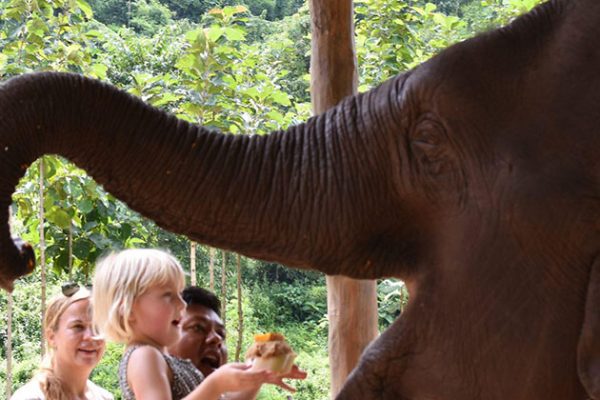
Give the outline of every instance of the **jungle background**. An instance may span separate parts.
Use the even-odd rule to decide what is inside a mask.
[[[179,0],[0,0],[0,78],[4,80],[26,72],[47,70],[76,72],[110,82],[151,104],[187,120],[237,134],[262,135],[308,118],[311,114],[309,86],[310,44],[310,15],[306,0]],[[33,274],[17,282],[12,295],[0,292],[0,398],[6,398],[29,379],[40,361],[42,352],[41,317],[45,299],[58,292],[62,282],[90,283],[96,259],[112,249],[135,247],[158,247],[170,250],[185,266],[189,281],[214,290],[223,301],[230,361],[241,358],[256,332],[281,331],[299,354],[298,364],[310,374],[306,381],[297,383],[296,400],[328,399],[329,387],[325,278],[321,273],[295,270],[192,243],[186,238],[165,231],[135,213],[96,184],[86,173],[60,157],[46,156],[32,165],[16,190],[11,208],[13,232],[35,245],[38,266]],[[365,91],[392,76],[421,63],[449,45],[506,22],[542,1],[536,0],[355,0],[355,31],[361,91]],[[408,295],[401,281],[386,279],[378,282],[379,322],[382,331],[400,314]],[[120,398],[116,371],[122,348],[110,344],[106,354],[91,378]],[[264,387],[258,399],[283,399],[286,395],[275,387]]]

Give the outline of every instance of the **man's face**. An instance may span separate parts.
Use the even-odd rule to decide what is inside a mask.
[[[225,342],[225,331],[221,318],[211,309],[202,305],[193,304],[186,307],[181,324],[182,331],[180,340],[169,348],[169,352],[174,355],[184,359],[190,359],[193,364],[206,376],[207,376],[227,361],[227,352]]]

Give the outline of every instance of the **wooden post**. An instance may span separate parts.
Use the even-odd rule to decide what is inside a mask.
[[[12,331],[13,309],[13,296],[11,292],[7,292],[7,308],[6,317],[7,321],[6,344],[6,383],[5,394],[7,399],[10,399],[12,392],[12,379],[13,375],[12,366],[12,356],[13,358],[12,349],[12,344],[13,336]],[[12,207],[9,207],[9,226],[12,226],[13,217],[12,212]]]
[[[69,222],[68,235],[68,281],[71,282],[73,274],[72,275],[73,261],[73,223],[72,218]]]
[[[240,254],[236,254],[236,262],[237,284],[237,301],[238,323],[238,332],[236,344],[235,359],[236,362],[239,362],[242,348],[243,336],[243,313],[242,290],[242,285],[241,258]]]
[[[310,0],[312,23],[311,92],[314,114],[320,114],[335,105],[345,97],[356,93],[358,84],[357,62],[354,45],[354,32],[352,0]],[[327,276],[329,332],[329,355],[331,371],[331,393],[334,398],[341,389],[348,375],[356,365],[365,347],[378,335],[376,281],[355,280],[344,277]]]
[[[227,253],[225,250],[221,250],[222,257],[221,280],[221,317],[223,324],[224,328],[226,328],[227,320],[226,316],[227,294],[227,286],[226,288],[227,280]]]
[[[46,309],[46,286],[47,282],[46,277],[46,263],[45,254],[46,246],[44,232],[44,222],[45,218],[44,209],[45,177],[44,158],[43,156],[39,161],[39,224],[39,244],[40,258],[41,280],[41,321],[44,321],[44,317]],[[40,343],[40,350],[42,358],[45,355],[46,347],[44,335],[42,333]]]
[[[8,304],[7,305],[7,328],[6,359],[6,387],[5,391],[7,400],[11,397],[12,391],[12,374],[13,376],[12,367],[12,330],[13,308],[13,298],[12,293],[9,292],[7,295]]]
[[[195,286],[197,282],[196,277],[196,251],[197,247],[196,243],[190,240],[190,284],[194,286]]]
[[[215,292],[214,275],[214,271],[215,255],[216,251],[213,247],[209,247],[209,288],[211,292]]]

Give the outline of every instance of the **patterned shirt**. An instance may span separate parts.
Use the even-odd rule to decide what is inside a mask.
[[[194,366],[190,360],[186,360],[175,357],[168,354],[161,353],[172,373],[173,377],[173,381],[171,385],[172,400],[179,400],[185,397],[197,387],[204,379],[202,373]],[[142,347],[138,345],[127,348],[121,360],[119,367],[119,381],[123,400],[135,400],[135,396],[127,381],[127,366],[131,355],[135,349]]]

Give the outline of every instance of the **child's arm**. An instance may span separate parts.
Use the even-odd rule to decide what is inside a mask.
[[[167,364],[159,350],[150,346],[144,346],[134,350],[131,355],[127,367],[127,380],[131,389],[134,393],[136,400],[160,400],[171,399],[171,391],[169,379],[169,375],[170,371]]]

